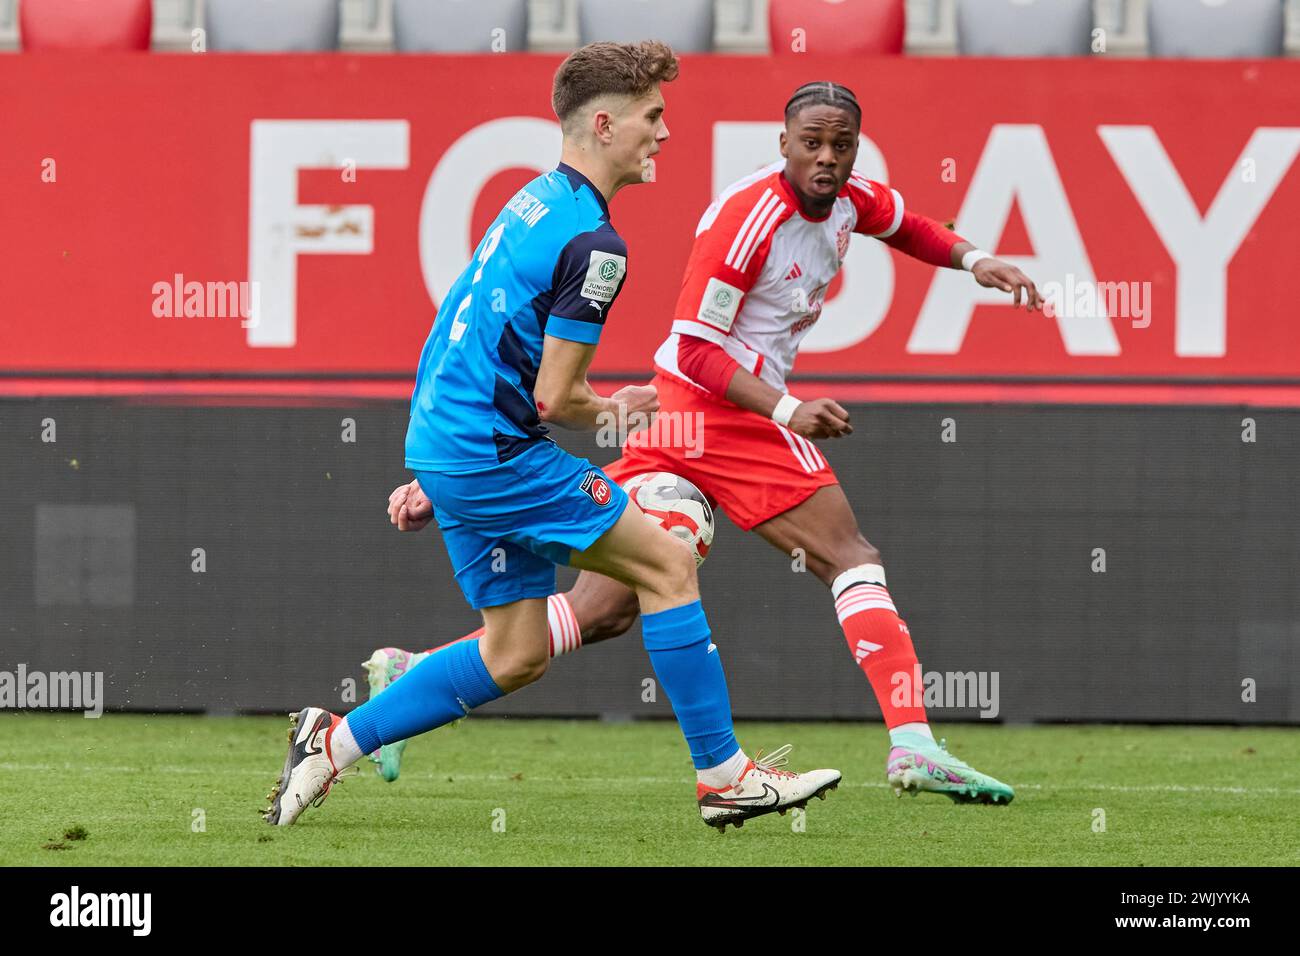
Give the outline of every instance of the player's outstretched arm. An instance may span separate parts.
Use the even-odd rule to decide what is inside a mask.
[[[904,212],[895,230],[890,235],[876,234],[883,242],[916,259],[937,266],[969,270],[980,285],[1012,293],[1014,306],[1019,307],[1023,301],[1027,311],[1033,311],[1041,305],[1041,297],[1034,283],[1018,268],[981,251],[973,244],[937,221],[909,210]],[[879,191],[883,196],[885,188],[881,186]],[[968,254],[972,261],[967,263]]]
[[[599,428],[607,415],[617,418],[620,405],[625,406],[625,421],[638,411],[649,415],[658,409],[657,391],[653,386],[628,386],[611,397],[600,396],[589,385],[586,375],[597,346],[546,335],[534,393],[539,415],[543,421],[574,430],[590,431]]]

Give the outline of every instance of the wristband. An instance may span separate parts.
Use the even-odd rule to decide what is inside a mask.
[[[967,271],[971,271],[974,265],[980,261],[987,258],[993,258],[990,254],[979,249],[974,249],[964,254],[961,261],[961,268]]]
[[[793,414],[802,402],[788,393],[781,397],[771,414],[771,419],[783,426],[788,426]]]

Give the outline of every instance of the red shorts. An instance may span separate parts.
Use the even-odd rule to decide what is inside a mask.
[[[638,474],[653,471],[668,471],[690,480],[741,529],[747,531],[803,502],[820,488],[839,483],[830,466],[813,443],[768,419],[658,374],[653,381],[658,390],[660,409],[653,426],[628,437],[621,458],[602,470],[619,485]]]

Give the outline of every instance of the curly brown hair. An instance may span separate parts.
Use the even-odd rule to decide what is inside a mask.
[[[573,52],[558,68],[553,83],[552,104],[555,114],[563,125],[583,107],[599,96],[610,94],[640,97],[650,92],[657,83],[674,81],[680,71],[677,57],[668,45],[660,41],[649,40],[628,44],[605,42],[591,43]]]

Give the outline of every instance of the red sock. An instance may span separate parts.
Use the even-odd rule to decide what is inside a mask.
[[[919,665],[907,626],[900,618],[885,585],[884,569],[878,565],[865,565],[849,570],[838,576],[832,586],[838,616],[851,652],[871,684],[888,728],[911,722],[928,722],[918,688],[912,688],[915,673],[919,673]]]
[[[548,597],[547,611],[550,654],[552,658],[577,650],[582,646],[581,632],[577,619],[565,594],[554,594]],[[478,638],[484,634],[484,628],[480,627],[468,634],[446,644],[428,649],[430,653],[459,642]]]

